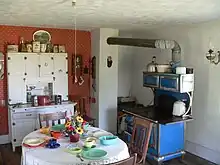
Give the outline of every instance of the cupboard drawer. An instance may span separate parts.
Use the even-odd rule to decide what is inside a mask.
[[[31,113],[14,113],[13,115],[13,119],[36,119],[37,118],[37,114],[32,112],[33,113],[29,112]]]

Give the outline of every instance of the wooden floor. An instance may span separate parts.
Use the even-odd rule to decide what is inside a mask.
[[[22,148],[16,148],[16,152],[12,152],[12,149],[10,144],[5,144],[7,145],[0,145],[0,165],[20,165],[21,149]],[[186,154],[184,160],[184,162],[180,162],[179,160],[174,160],[167,162],[164,163],[164,165],[216,165],[214,164],[209,162],[196,156],[190,154]]]

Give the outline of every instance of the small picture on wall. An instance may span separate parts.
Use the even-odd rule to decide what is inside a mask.
[[[38,41],[42,44],[46,44],[51,41],[51,37],[50,33],[44,30],[40,30],[36,31],[33,35],[33,39],[34,41]]]

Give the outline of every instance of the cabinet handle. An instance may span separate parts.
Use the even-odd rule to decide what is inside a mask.
[[[16,123],[12,123],[13,127],[15,124]]]
[[[26,116],[32,116],[32,114],[26,114]]]
[[[14,142],[16,142],[16,139],[13,139]]]

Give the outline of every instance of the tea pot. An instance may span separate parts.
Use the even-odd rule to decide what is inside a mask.
[[[157,69],[156,58],[154,55],[152,58],[152,62],[148,64],[146,70],[147,68],[147,72],[157,72]]]

